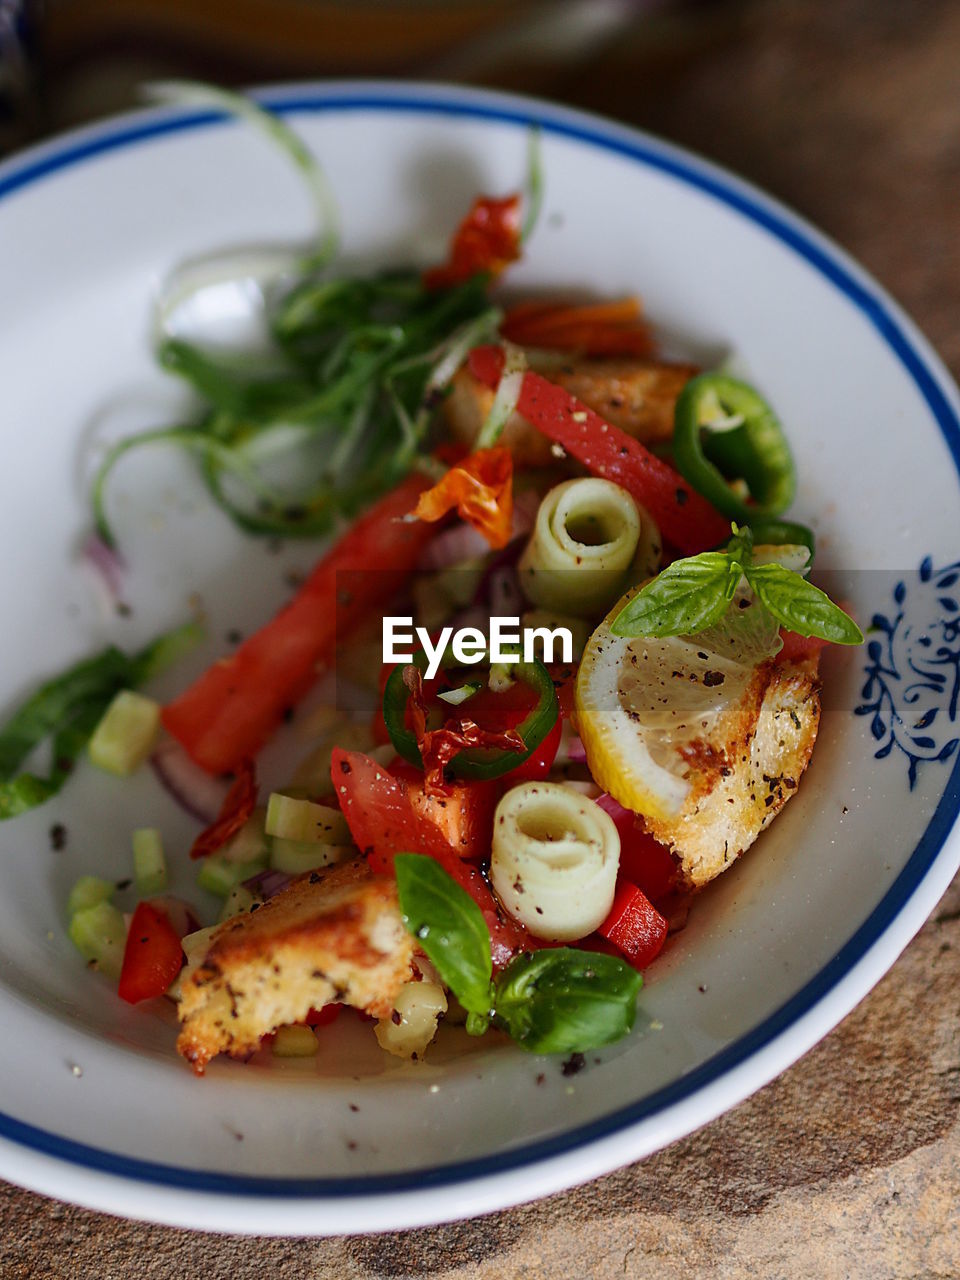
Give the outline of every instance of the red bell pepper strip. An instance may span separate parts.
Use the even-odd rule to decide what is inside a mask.
[[[423,283],[429,290],[455,286],[482,272],[495,277],[520,254],[521,218],[521,197],[515,194],[505,198],[477,197],[454,235],[447,264],[424,272]]]
[[[366,755],[337,748],[332,754],[331,776],[340,806],[355,842],[368,859],[371,870],[381,874],[393,874],[393,855],[403,852],[415,852],[434,857],[448,873],[474,900],[481,909],[490,932],[494,965],[501,968],[519,950],[533,950],[542,945],[530,936],[523,927],[502,912],[479,868],[461,859],[436,824],[416,812],[404,784]]]
[[[246,640],[233,654],[214,663],[191,687],[163,709],[163,724],[200,766],[215,774],[234,771],[243,759],[253,756],[282,719],[284,712],[303,696],[318,674],[332,660],[336,643],[411,574],[426,543],[433,535],[433,526],[404,519],[429,481],[414,473],[384,497],[350,527],[320,561],[293,599],[266,625]]]
[[[668,924],[637,886],[624,879],[619,879],[612,907],[606,919],[596,932],[613,943],[638,970],[646,967],[661,951],[667,935]]]
[[[413,514],[421,520],[434,523],[455,508],[462,519],[479,531],[496,550],[506,546],[512,536],[513,496],[512,491],[513,464],[511,451],[501,445],[496,448],[477,450],[452,467],[433,487],[420,495]]]
[[[597,804],[611,816],[620,836],[620,872],[627,879],[637,885],[648,898],[657,903],[677,887],[677,863],[669,849],[644,830],[637,814],[621,805],[611,795],[605,794],[597,798]]]
[[[126,942],[118,989],[119,996],[130,1004],[164,995],[180,971],[184,959],[180,937],[165,913],[148,900],[138,904],[132,918]]]
[[[610,302],[582,305],[573,305],[554,302],[530,302],[518,304],[508,310],[500,326],[500,334],[520,346],[579,352],[589,357],[649,356],[655,348],[636,298],[626,298]]]
[[[257,791],[254,762],[248,759],[241,762],[235,779],[224,799],[220,812],[216,820],[196,837],[190,851],[190,858],[197,859],[208,856],[228,842],[248,821],[256,805]]]
[[[502,781],[511,785],[516,782],[544,778],[552,768],[559,748],[562,732],[562,717],[558,716],[553,726],[540,744],[524,762],[502,777]]]
[[[651,513],[665,539],[685,554],[693,554],[729,541],[730,523],[665,462],[657,457],[630,435],[609,423],[567,391],[530,370],[524,376],[517,404],[519,414],[591,471],[620,485]],[[494,389],[499,381],[505,358],[501,349],[492,345],[475,348],[469,356],[469,370],[483,384]]]

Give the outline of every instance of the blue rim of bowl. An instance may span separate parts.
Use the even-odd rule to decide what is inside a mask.
[[[195,1170],[116,1154],[59,1136],[0,1112],[0,1137],[47,1155],[100,1173],[166,1187],[218,1195],[298,1199],[370,1196],[443,1187],[513,1171],[584,1147],[691,1098],[762,1050],[830,993],[883,935],[932,868],[960,812],[960,760],[958,756],[929,824],[900,874],[866,921],[822,969],[782,1006],[751,1031],[678,1080],[631,1105],[559,1135],[501,1154],[397,1173],[333,1178],[278,1178]],[[417,88],[361,86],[356,92],[333,84],[325,89],[294,88],[259,92],[256,97],[282,114],[329,112],[373,112],[456,117],[526,128],[535,123],[543,132],[610,152],[669,175],[730,207],[792,249],[851,302],[878,332],[913,380],[938,424],[960,475],[960,421],[923,353],[919,352],[887,301],[858,279],[836,250],[775,201],[690,153],[607,121],[531,99],[442,88],[434,95]],[[12,161],[0,169],[0,200],[51,175],[108,153],[164,136],[226,123],[229,118],[218,112],[194,111],[103,126],[92,133],[52,144],[25,162]]]

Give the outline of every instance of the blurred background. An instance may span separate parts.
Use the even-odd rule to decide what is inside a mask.
[[[260,81],[335,76],[387,76],[442,79],[525,90],[588,105],[617,106],[632,116],[637,74],[663,76],[716,41],[733,39],[750,6],[742,0],[0,0],[0,45],[10,141],[127,106],[143,78],[183,74],[235,85]]]
[[[274,80],[369,76],[446,80],[523,91],[601,112],[690,146],[761,184],[818,223],[853,251],[909,304],[920,302],[925,327],[949,362],[960,362],[960,331],[955,318],[960,269],[957,211],[960,199],[960,0],[0,0],[0,156],[51,133],[137,104],[137,86],[146,79],[182,75],[238,86]]]

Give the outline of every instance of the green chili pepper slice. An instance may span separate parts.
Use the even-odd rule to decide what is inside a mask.
[[[675,409],[673,443],[674,462],[684,478],[722,513],[735,520],[749,524],[754,519],[780,516],[793,499],[796,485],[795,470],[791,452],[777,417],[763,398],[747,384],[726,375],[709,373],[690,379],[679,396]],[[752,503],[738,496],[730,481],[744,481]]]
[[[555,724],[559,714],[559,706],[554,686],[549,673],[542,663],[535,659],[531,662],[513,660],[500,664],[505,674],[528,685],[537,696],[537,701],[528,714],[514,728],[524,742],[525,751],[509,751],[493,748],[471,748],[460,751],[450,762],[450,767],[456,776],[474,780],[487,780],[499,777],[522,765],[541,744]],[[424,765],[415,734],[406,726],[406,713],[410,692],[403,678],[404,667],[411,664],[399,664],[391,673],[386,683],[383,698],[384,721],[393,746],[403,758],[422,769]],[[414,664],[424,673],[428,665],[427,654],[422,650],[414,655]],[[449,651],[443,662],[444,669],[457,664]]]
[[[816,540],[813,530],[799,522],[753,518],[748,521],[755,544],[782,545],[803,545],[810,550],[810,563],[812,563],[816,550]]]

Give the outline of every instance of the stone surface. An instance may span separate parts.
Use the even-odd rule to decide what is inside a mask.
[[[125,1223],[0,1186],[0,1275],[11,1280],[188,1276],[330,1280],[430,1277],[434,1280],[568,1280],[570,1276],[801,1280],[956,1280],[960,1264],[960,880],[884,981],[832,1035],[770,1086],[700,1132],[649,1159],[565,1195],[479,1220],[402,1234],[335,1240],[243,1241]],[[751,5],[710,7],[654,19],[606,55],[594,76],[543,86],[555,96],[629,119],[705,152],[754,179],[808,215],[861,259],[914,315],[957,375],[960,369],[960,5],[947,0],[773,0]]]

